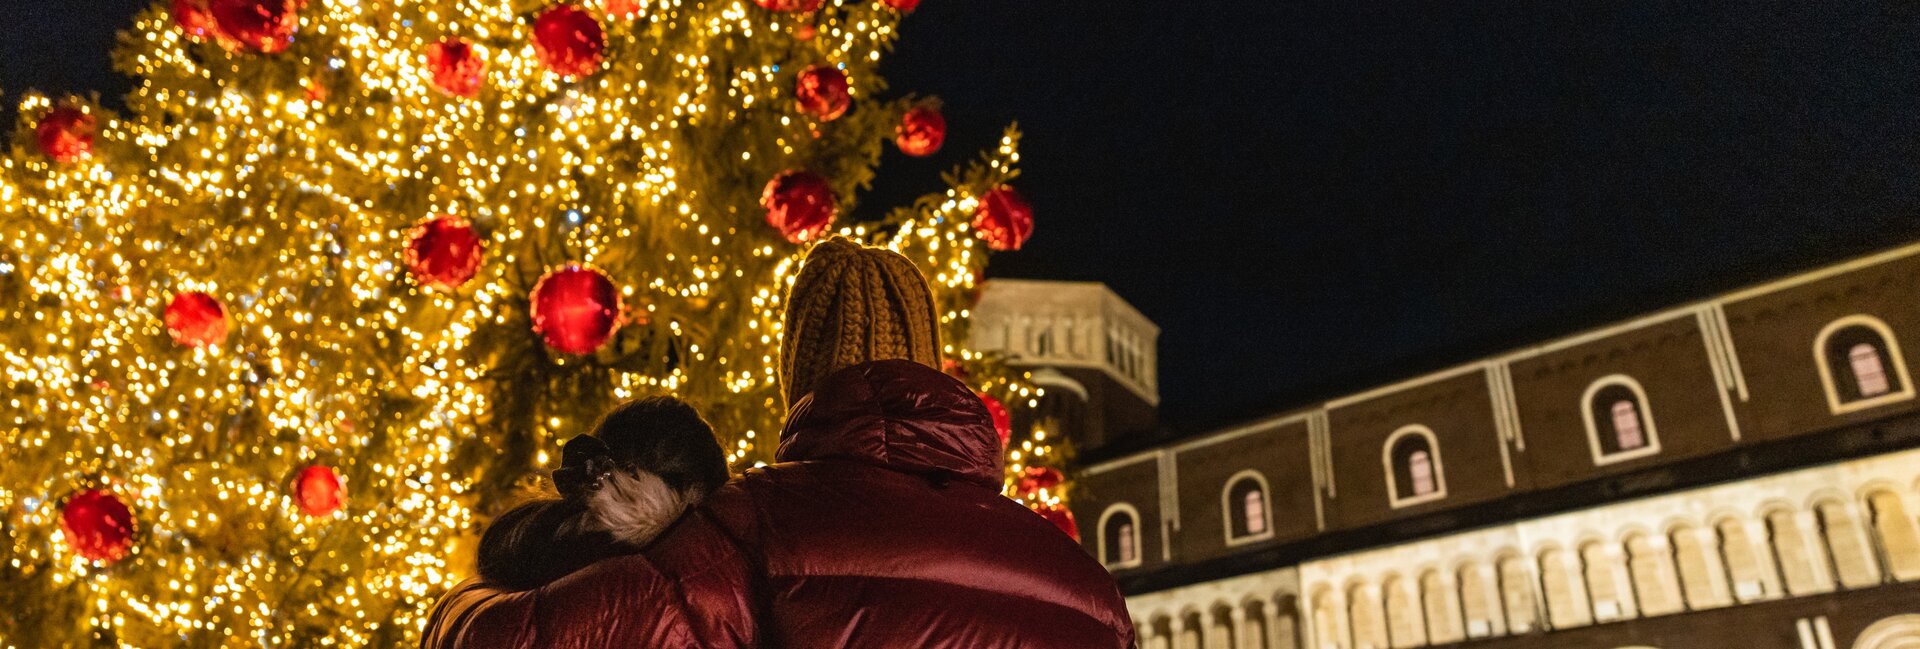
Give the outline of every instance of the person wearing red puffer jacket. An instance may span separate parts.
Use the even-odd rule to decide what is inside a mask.
[[[844,649],[1121,649],[1134,647],[1135,634],[1120,591],[1106,571],[1052,524],[1000,493],[1003,461],[997,437],[984,406],[967,386],[938,370],[937,316],[924,277],[901,255],[833,238],[811,251],[789,294],[781,359],[782,390],[791,407],[773,465],[753,469],[711,494],[638,556],[606,560],[535,590],[511,592],[471,579],[443,598],[429,623],[424,645],[429,649],[480,649],[644,647]]]

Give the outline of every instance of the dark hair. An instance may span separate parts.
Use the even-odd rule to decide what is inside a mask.
[[[677,491],[697,489],[708,494],[729,480],[727,460],[709,425],[691,405],[671,396],[652,396],[626,402],[606,413],[596,425],[592,435],[606,444],[612,458],[623,465],[652,472]]]
[[[595,470],[647,471],[677,492],[699,496],[712,492],[730,479],[725,455],[705,420],[690,405],[670,396],[654,396],[622,403],[603,416],[581,448],[589,451],[565,453],[563,468],[555,472],[556,482],[573,482],[562,496],[546,495],[521,504],[496,517],[483,534],[478,548],[477,567],[481,577],[499,586],[517,590],[536,588],[598,561],[639,550],[588,524],[591,513],[585,496],[598,486]],[[570,439],[568,449],[573,452],[575,443]]]

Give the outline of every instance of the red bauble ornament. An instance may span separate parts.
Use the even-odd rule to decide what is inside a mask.
[[[1071,512],[1064,506],[1056,504],[1050,505],[1036,505],[1032,507],[1035,512],[1052,523],[1059,529],[1077,542],[1081,539],[1076,521]]]
[[[458,216],[442,215],[420,223],[410,233],[405,252],[405,262],[411,275],[423,285],[444,291],[453,291],[473,277],[482,263],[485,246],[484,241],[467,220]]]
[[[1012,430],[1011,415],[1005,406],[997,399],[985,393],[976,393],[988,412],[1002,447],[1006,447],[1010,441]]]
[[[621,299],[617,288],[609,278],[598,270],[569,264],[542,277],[531,293],[533,331],[541,335],[548,346],[563,353],[579,355],[590,354],[606,343],[620,327]]]
[[[805,69],[798,75],[795,90],[797,103],[801,111],[822,121],[831,121],[840,117],[848,110],[851,100],[847,76],[834,65],[818,64]]]
[[[1016,491],[1022,497],[1031,497],[1043,489],[1050,490],[1056,489],[1064,480],[1064,476],[1059,470],[1052,467],[1030,467],[1025,468],[1016,482]]]
[[[790,243],[800,243],[817,239],[825,232],[837,213],[837,199],[827,180],[818,174],[799,170],[788,170],[782,172],[769,182],[764,189],[760,205],[767,210],[766,221],[782,233]]]
[[[1031,205],[1011,186],[1003,186],[988,192],[980,202],[972,225],[979,237],[987,242],[992,249],[1002,251],[1019,250],[1033,233],[1033,211]]]
[[[178,28],[190,39],[200,41],[216,34],[217,25],[207,5],[207,0],[172,0],[172,14]]]
[[[910,156],[921,157],[937,152],[943,145],[946,134],[946,123],[941,113],[931,106],[920,106],[910,110],[904,115],[900,124],[896,128],[896,143],[900,150]]]
[[[163,320],[169,334],[176,343],[186,346],[203,347],[219,344],[225,340],[229,332],[226,312],[220,302],[210,294],[198,291],[183,291],[175,294],[165,309]]]
[[[911,12],[916,8],[921,0],[882,0],[883,4],[903,12]]]
[[[823,4],[825,0],[754,0],[755,4],[765,9],[776,11],[795,12],[810,12],[818,10]]]
[[[343,484],[338,474],[330,467],[312,464],[298,473],[294,481],[294,495],[297,506],[309,516],[318,517],[328,516],[338,510],[343,504]]]
[[[94,117],[74,106],[60,106],[52,109],[41,119],[35,130],[40,150],[51,159],[59,163],[71,163],[91,157],[94,140],[95,122]]]
[[[96,489],[78,492],[68,498],[61,511],[61,524],[66,543],[79,555],[89,560],[110,563],[125,557],[132,544],[134,529],[134,519],[130,510],[118,497],[109,491]]]
[[[594,72],[601,64],[606,43],[604,31],[598,21],[589,13],[575,5],[561,4],[546,10],[535,19],[533,26],[534,43],[537,55],[549,70],[564,77],[579,77]]]
[[[269,54],[284,51],[291,44],[298,25],[297,6],[295,0],[208,0],[208,6],[219,35],[230,49],[242,49]]]
[[[426,50],[427,67],[432,84],[438,90],[450,96],[471,99],[477,95],[484,81],[486,62],[477,46],[463,38],[450,37],[428,46]]]

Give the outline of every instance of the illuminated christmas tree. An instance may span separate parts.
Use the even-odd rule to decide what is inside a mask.
[[[939,150],[946,130],[934,101],[888,96],[875,68],[917,0],[578,0],[174,0],[141,13],[115,59],[139,84],[118,116],[85,99],[27,96],[0,181],[0,364],[8,393],[0,412],[0,646],[412,646],[431,601],[466,573],[466,544],[516,487],[557,460],[548,454],[618,399],[672,391],[702,408],[741,467],[768,460],[783,414],[775,383],[782,296],[808,243],[836,233],[895,249],[922,263],[941,303],[950,367],[993,402],[1027,407],[1039,394],[990,357],[964,349],[967,310],[990,249],[1018,249],[1032,229],[1031,211],[1013,190],[1016,131],[944,179],[947,190],[863,219],[852,209],[887,145],[920,156]],[[1010,439],[1008,492],[1057,519],[1063,513],[1053,440],[1032,429]]]

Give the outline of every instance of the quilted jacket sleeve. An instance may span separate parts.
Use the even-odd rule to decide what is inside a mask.
[[[698,640],[677,588],[644,557],[635,556],[604,561],[543,587],[525,591],[505,591],[476,579],[461,583],[439,601],[430,618],[421,645],[426,649],[592,649],[617,646],[656,647],[667,649],[703,649],[708,646]]]

